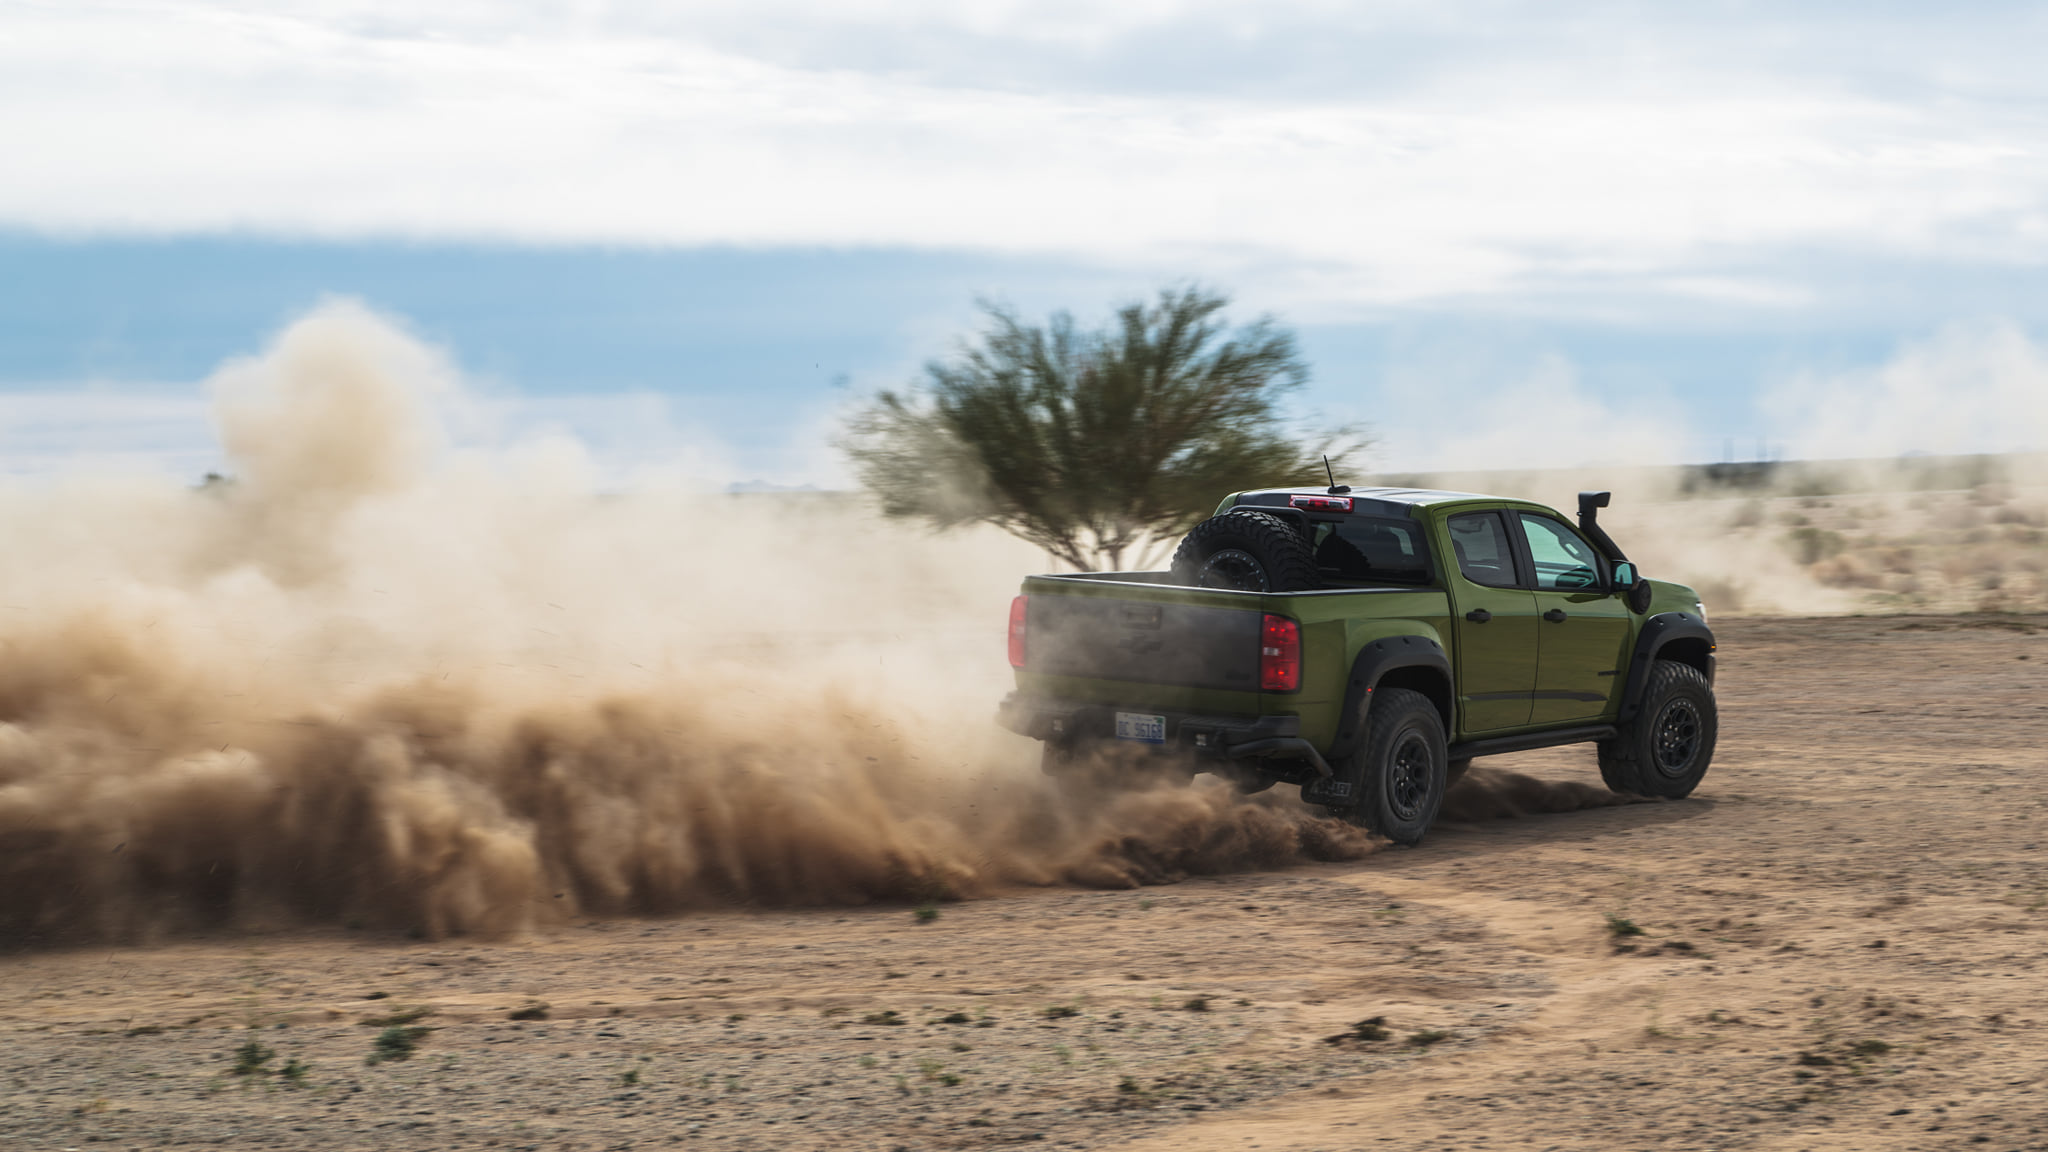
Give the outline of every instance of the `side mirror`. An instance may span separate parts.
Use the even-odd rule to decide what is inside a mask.
[[[1614,582],[1612,586],[1628,606],[1628,610],[1637,615],[1651,611],[1651,595],[1656,589],[1636,570],[1636,566],[1625,560],[1615,560],[1614,565]]]
[[[1614,563],[1612,585],[1616,592],[1621,594],[1630,610],[1639,615],[1645,613],[1650,605],[1654,591],[1648,579],[1641,576],[1631,562],[1622,561]]]

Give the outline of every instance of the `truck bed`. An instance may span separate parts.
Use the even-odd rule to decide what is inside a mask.
[[[1299,716],[1302,734],[1326,740],[1335,730],[1349,654],[1367,633],[1433,631],[1448,615],[1448,599],[1441,589],[1400,586],[1334,588],[1303,592],[1263,593],[1194,588],[1172,583],[1168,572],[1037,575],[1025,580],[1027,660],[1019,672],[1019,690],[1030,697],[1079,699],[1120,707],[1223,717]],[[1259,630],[1267,613],[1285,617],[1301,625],[1304,691],[1280,694],[1259,691]]]

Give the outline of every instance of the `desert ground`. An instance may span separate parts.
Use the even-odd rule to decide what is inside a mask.
[[[2048,1149],[2048,787],[2041,782],[2048,725],[2048,616],[1968,615],[1720,620],[1722,733],[1715,768],[1689,801],[1581,807],[1597,778],[1586,748],[1483,760],[1421,848],[1123,890],[1021,887],[925,910],[898,904],[583,920],[506,940],[423,939],[345,928],[174,939],[143,946],[25,949],[0,960],[0,1147],[945,1149],[1018,1146],[1105,1149]]]

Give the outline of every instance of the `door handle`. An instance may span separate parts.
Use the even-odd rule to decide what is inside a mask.
[[[1476,623],[1484,623],[1490,621],[1492,614],[1487,609],[1473,609],[1464,615],[1467,620]]]
[[[1554,608],[1545,612],[1543,618],[1547,621],[1554,623],[1559,623],[1564,622],[1567,618],[1567,613],[1560,609]]]

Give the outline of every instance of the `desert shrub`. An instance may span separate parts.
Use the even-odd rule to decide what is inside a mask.
[[[268,1073],[267,1063],[275,1057],[276,1053],[256,1039],[251,1039],[236,1049],[231,1070],[234,1075],[246,1076]]]
[[[392,1026],[384,1028],[373,1043],[373,1051],[365,1062],[373,1065],[388,1061],[401,1061],[409,1059],[422,1039],[431,1032],[430,1028],[418,1026]]]

